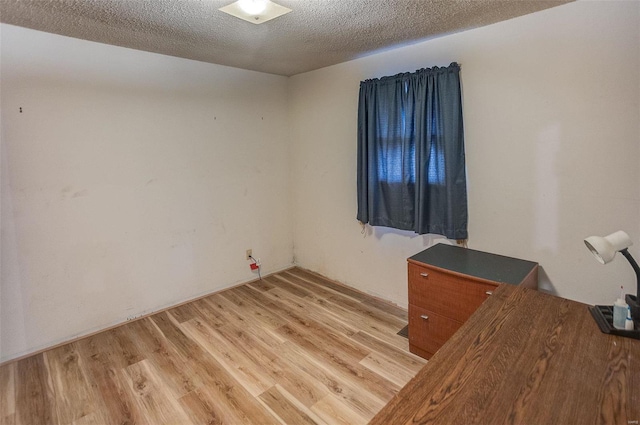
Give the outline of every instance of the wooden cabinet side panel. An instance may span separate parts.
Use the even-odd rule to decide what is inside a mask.
[[[525,288],[536,290],[538,289],[538,280],[539,266],[536,265],[531,271],[523,280],[520,284],[519,286],[521,286]]]

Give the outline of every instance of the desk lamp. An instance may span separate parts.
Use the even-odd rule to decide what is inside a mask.
[[[630,294],[626,294],[625,299],[626,303],[630,306],[632,319],[637,323],[640,319],[640,305],[638,301],[640,294],[640,268],[629,252],[627,248],[633,244],[628,234],[623,231],[618,231],[604,237],[596,236],[587,237],[584,241],[586,245],[598,261],[602,264],[607,264],[613,260],[618,251],[629,261],[636,274],[637,282],[636,297]]]

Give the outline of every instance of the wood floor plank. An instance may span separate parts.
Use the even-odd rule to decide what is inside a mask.
[[[212,297],[207,297],[207,298],[198,300],[190,304],[196,316],[204,320],[209,326],[214,327],[224,326],[225,324],[229,323],[229,319],[215,306],[207,299]]]
[[[300,286],[292,284],[278,275],[274,275],[264,279],[275,287],[290,293],[295,296],[301,298],[309,297],[312,293]]]
[[[270,298],[272,305],[279,313],[287,318],[289,323],[293,322],[303,326],[309,326],[314,322],[323,324],[323,327],[339,332],[346,336],[351,336],[359,329],[348,320],[344,320],[333,313],[321,299],[310,299],[306,301],[301,300],[278,288],[275,288],[267,292],[264,296]],[[319,303],[316,306],[315,302]]]
[[[390,382],[384,378],[372,372],[357,363],[365,357],[356,360],[352,357],[344,356],[345,350],[339,350],[336,354],[335,346],[329,346],[326,342],[321,339],[316,338],[316,336],[303,331],[299,328],[294,328],[288,325],[281,328],[283,335],[295,344],[302,348],[311,356],[330,365],[333,368],[340,373],[341,378],[350,382],[356,382],[363,386],[366,386],[368,391],[382,399],[388,400],[393,397],[400,387]]]
[[[186,304],[179,306],[175,307],[167,311],[180,323],[182,323],[191,319],[197,317],[197,313],[193,307],[193,303],[188,303],[190,304]]]
[[[312,272],[299,268],[292,268],[288,272],[307,281],[321,285],[339,294],[341,294],[357,301],[364,301],[370,298],[370,297],[356,290],[347,287],[347,286],[336,283]]]
[[[265,407],[254,398],[246,395],[237,387],[225,383],[226,379],[214,382],[214,385],[205,385],[195,391],[199,398],[211,411],[215,406],[224,410],[223,417],[229,417],[230,419],[223,422],[227,424],[258,424],[273,425],[280,424],[279,420],[269,413]]]
[[[97,401],[96,411],[104,423],[131,424],[142,422],[141,416],[126,390],[125,383],[122,379],[121,369],[126,366],[122,356],[111,338],[112,334],[108,331],[77,341],[78,351],[85,361],[85,371],[87,378],[100,396]]]
[[[170,390],[175,398],[179,398],[201,386],[203,382],[195,371],[189,367],[184,356],[177,351],[164,337],[157,327],[153,323],[148,317],[131,323],[127,326],[127,330],[130,334],[131,338],[136,340],[154,366],[162,371],[161,378],[164,383]]]
[[[15,377],[16,393],[16,418],[18,423],[23,424],[51,424],[55,425],[59,424],[53,392],[49,384],[43,353],[17,361],[17,372]]]
[[[73,421],[71,424],[74,425],[103,425],[111,422],[106,421],[102,412],[95,411],[91,413]]]
[[[296,395],[300,403],[308,407],[315,403],[328,393],[326,387],[293,364],[282,361],[282,354],[283,348],[282,344],[270,345],[256,336],[259,332],[254,328],[243,330],[231,324],[226,329],[221,329],[221,333],[229,342],[242,340],[243,351],[255,364],[259,364],[265,373],[269,374],[274,381],[288,391]]]
[[[347,310],[349,310],[355,307],[366,315],[377,320],[383,320],[388,323],[393,327],[400,327],[398,330],[406,325],[408,318],[407,311],[389,302],[383,301],[373,297],[366,298],[362,301],[357,301],[336,291],[328,289],[318,283],[303,279],[290,272],[284,272],[280,278],[304,289],[313,294],[311,296],[317,298],[316,303],[324,304],[318,300],[332,301]]]
[[[308,300],[304,301],[304,307],[312,310],[315,303],[324,310],[324,318],[328,312],[330,316],[337,318],[339,323],[358,323],[362,326],[361,322],[367,325],[366,330],[370,333],[387,342],[406,351],[408,350],[408,340],[397,335],[397,331],[401,329],[407,324],[406,320],[402,320],[396,316],[377,309],[374,305],[366,305],[334,291],[328,291],[324,289],[320,289],[318,296],[310,299],[314,302],[310,305]],[[274,296],[278,296],[281,292],[271,290],[265,293]],[[318,285],[312,282],[306,282],[308,289]],[[289,276],[295,276],[289,272],[283,279],[289,279]],[[338,328],[343,325],[334,323],[333,326]],[[295,282],[292,278],[291,282]],[[375,300],[371,298],[368,300]]]
[[[338,333],[333,332],[329,329],[324,328],[316,322],[309,320],[306,327],[293,323],[285,325],[278,329],[283,337],[311,351],[320,355],[334,359],[338,357],[342,360],[357,363],[370,353],[366,348],[354,343],[346,337]]]
[[[253,287],[261,291],[267,291],[274,288],[274,285],[270,283],[263,279],[246,284]]]
[[[204,347],[221,363],[225,364],[228,371],[238,380],[244,383],[245,387],[254,395],[258,395],[278,382],[284,387],[297,394],[302,403],[308,406],[316,402],[326,394],[326,390],[318,383],[291,365],[286,364],[279,359],[280,343],[275,340],[269,340],[261,328],[240,328],[231,323],[225,326],[213,329],[197,319],[181,324],[190,336]]]
[[[292,396],[287,396],[285,391],[275,385],[259,396],[262,401],[272,410],[283,423],[290,424],[300,424],[315,425],[324,424],[325,422],[319,419],[316,415],[312,415],[315,419],[310,416],[311,411],[307,412],[295,404]]]
[[[233,322],[241,324],[248,327],[250,323],[254,323],[251,318],[246,316],[243,311],[238,310],[233,303],[223,296],[223,293],[218,293],[203,299],[204,303],[209,305],[209,309],[221,318],[225,324]]]
[[[0,418],[0,423],[2,423],[4,425],[15,425],[18,423],[16,418],[16,414],[14,413],[1,417]]]
[[[371,307],[361,302],[354,301],[341,296],[332,296],[328,300],[348,311],[356,313],[374,323],[379,324],[397,332],[407,324],[407,321],[398,318],[374,307]]]
[[[324,286],[312,282],[304,279],[291,271],[287,271],[280,274],[280,278],[287,280],[287,281],[305,289],[318,298],[328,298],[335,295],[339,293]]]
[[[426,360],[411,353],[372,336],[366,332],[360,331],[350,337],[354,340],[367,347],[373,352],[383,355],[416,374],[427,362]]]
[[[131,397],[137,405],[138,409],[144,416],[147,422],[151,424],[189,424],[190,422],[187,416],[182,409],[177,400],[173,398],[168,388],[163,385],[159,376],[159,372],[155,369],[150,361],[145,359],[130,366],[124,369],[124,374]]]
[[[274,332],[279,321],[273,322],[263,318],[255,317],[251,314],[246,314],[247,312],[242,308],[240,308],[221,294],[216,294],[216,296],[207,298],[205,302],[209,307],[210,310],[214,310],[224,318],[225,322],[225,326],[229,324],[235,324],[242,327],[249,328],[258,328],[264,331],[263,335],[268,341],[275,340],[279,343],[285,342],[277,332]]]
[[[322,307],[335,316],[352,323],[357,322],[360,329],[365,331],[388,343],[404,350],[408,350],[408,340],[398,335],[397,332],[405,326],[406,322],[399,321],[394,323],[390,323],[380,318],[371,317],[376,313],[369,311],[369,307],[364,308],[363,304],[357,302],[353,303],[353,308],[350,307],[351,301],[346,304],[340,301],[341,297],[330,297],[322,302]]]
[[[366,424],[369,419],[362,416],[353,410],[341,403],[340,400],[332,395],[327,395],[324,399],[312,406],[312,410],[322,418],[327,424],[336,425],[351,425]]]
[[[209,403],[201,398],[196,391],[189,393],[179,399],[179,402],[192,423],[197,424],[220,425],[233,423],[232,421],[236,419],[233,415],[225,415],[226,413],[224,409],[220,409],[219,404],[215,403]]]
[[[130,324],[125,324],[121,326],[108,331],[107,331],[110,335],[112,343],[116,345],[116,352],[122,361],[123,367],[129,366],[145,359],[145,355],[141,351],[135,342],[130,337],[126,327]]]
[[[164,336],[183,357],[187,359],[191,359],[195,357],[201,357],[202,353],[202,349],[193,340],[186,336],[180,328],[178,323],[173,320],[169,313],[163,312],[149,317],[162,333]]]
[[[234,346],[221,336],[218,331],[224,327],[213,330],[197,319],[193,319],[182,324],[182,327],[189,336],[200,345],[221,364],[230,375],[241,384],[252,396],[257,396],[275,384],[275,383],[259,364],[253,362],[252,359],[241,353]]]
[[[77,351],[75,342],[52,349],[43,354],[53,387],[58,419],[61,424],[69,424],[90,414],[95,410],[95,404],[93,390],[87,380],[80,364],[82,360]]]
[[[0,367],[0,421],[9,423],[9,419],[4,420],[4,418],[12,418],[15,413],[15,379],[16,363],[10,363],[4,367]]]
[[[171,341],[180,352],[194,364],[198,364],[198,369],[205,380],[205,384],[197,390],[201,397],[210,397],[211,395],[227,404],[235,416],[248,423],[278,423],[273,417],[269,415],[256,399],[218,362],[206,353],[204,349],[182,331],[171,319],[167,313],[161,313],[150,317],[161,330],[167,339]]]
[[[246,296],[247,292],[252,292],[257,295],[261,293],[249,290],[243,291],[243,288],[238,288],[233,291],[226,291],[220,294],[223,297],[233,303],[237,307],[233,310],[237,312],[242,311],[260,325],[261,328],[266,328],[274,330],[285,324],[288,321],[272,309],[265,308],[265,305],[252,296]]]
[[[360,362],[360,365],[396,384],[400,388],[416,374],[407,369],[390,359],[378,353],[372,352]]]
[[[408,311],[390,302],[371,297],[362,301],[363,304],[373,307],[388,314],[392,315],[406,322],[408,321]]]
[[[285,390],[289,393],[294,394],[299,404],[308,407],[314,404],[330,392],[321,382],[317,381],[310,375],[295,365],[287,365],[280,361],[277,364],[277,368],[274,373],[278,375],[279,377],[277,386]]]
[[[405,311],[303,269],[293,268],[266,278],[220,292],[120,326],[0,367],[0,424],[5,425],[58,425],[253,424],[318,424],[363,423],[372,418],[423,365],[424,361],[409,353],[407,340],[394,334],[407,322]]]
[[[385,400],[375,396],[369,389],[360,382],[344,379],[341,371],[337,370],[327,363],[318,360],[310,356],[302,349],[294,344],[287,342],[282,352],[283,357],[303,371],[325,385],[329,392],[339,399],[353,410],[360,412],[362,417],[371,417],[385,405]]]

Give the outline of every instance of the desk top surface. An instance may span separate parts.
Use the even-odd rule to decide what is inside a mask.
[[[601,333],[591,316],[586,305],[524,288],[502,284],[451,339],[440,349],[417,375],[370,421],[372,425],[407,424],[573,424],[593,424],[600,423],[631,424],[640,422],[640,341]]]
[[[494,282],[517,285],[536,267],[537,263],[505,256],[444,244],[437,244],[409,258],[409,261],[421,263],[467,275],[474,276]]]

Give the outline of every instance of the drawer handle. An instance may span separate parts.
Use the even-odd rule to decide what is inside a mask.
[[[419,274],[421,275],[419,276],[426,277],[424,278],[428,277],[428,273],[423,273],[425,272]]]
[[[491,295],[493,294],[493,291],[486,291],[485,294],[490,296]]]
[[[421,315],[420,317],[425,320],[428,320],[429,318],[429,316],[425,315]]]

